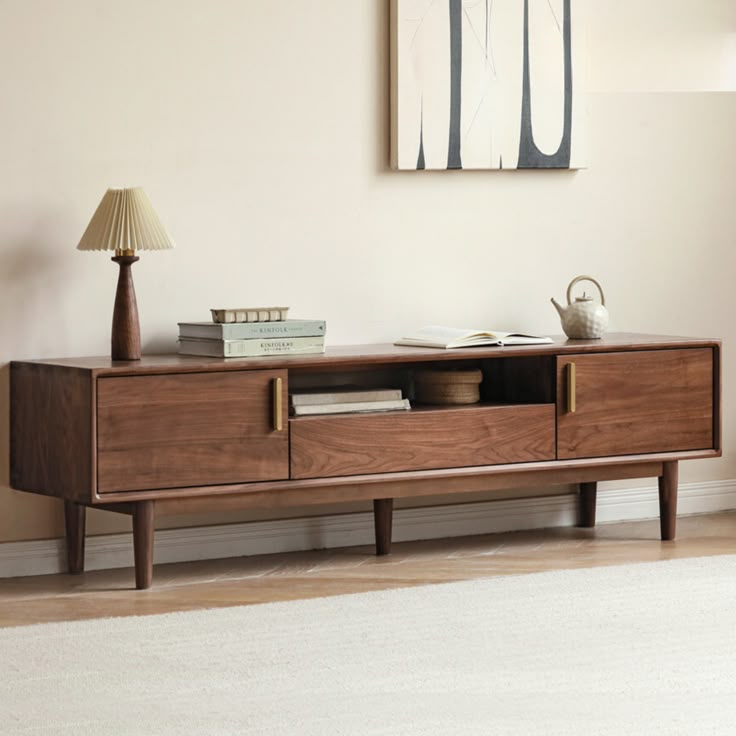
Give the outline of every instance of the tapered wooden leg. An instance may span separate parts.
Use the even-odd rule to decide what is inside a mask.
[[[153,565],[154,533],[154,501],[149,501],[136,502],[133,514],[133,529],[136,589],[148,589],[152,584]]]
[[[72,574],[81,574],[84,570],[85,542],[86,514],[86,506],[70,501],[64,501],[65,521],[65,535],[68,572]]]
[[[376,554],[380,556],[389,554],[391,549],[392,525],[393,499],[377,499],[373,500],[374,510],[375,533],[376,543]]]
[[[663,463],[663,474],[658,478],[659,490],[660,522],[661,538],[664,542],[675,539],[676,529],[677,493],[678,491],[678,461],[672,461]]]
[[[597,486],[596,482],[579,483],[578,506],[578,527],[591,528],[595,526],[596,516],[596,508]]]

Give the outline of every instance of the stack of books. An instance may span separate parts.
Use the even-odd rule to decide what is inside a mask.
[[[325,349],[326,324],[324,320],[309,320],[287,319],[282,321],[218,322],[179,322],[179,332],[178,351],[182,354],[230,358],[250,357],[285,354],[306,354],[323,353]]]
[[[386,388],[368,388],[357,386],[334,386],[336,387],[294,390],[290,394],[290,413],[295,416],[321,415],[328,414],[407,410],[411,408],[408,399],[402,397],[402,389]]]

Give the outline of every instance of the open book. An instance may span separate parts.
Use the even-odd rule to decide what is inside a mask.
[[[444,349],[498,345],[544,344],[553,342],[551,338],[534,336],[517,333],[456,328],[434,325],[421,328],[410,334],[397,340],[394,344],[420,347],[428,347]]]

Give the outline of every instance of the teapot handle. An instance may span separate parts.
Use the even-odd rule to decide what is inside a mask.
[[[586,275],[582,275],[573,279],[569,285],[567,289],[567,304],[569,305],[572,303],[571,298],[571,292],[574,285],[579,282],[587,280],[593,283],[598,289],[600,294],[601,300],[601,304],[605,307],[605,299],[604,294],[602,288],[597,280],[592,277]]]

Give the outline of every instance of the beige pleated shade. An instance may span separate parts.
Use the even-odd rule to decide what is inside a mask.
[[[108,189],[88,225],[77,247],[81,250],[104,250],[127,251],[169,249],[175,246],[156,213],[148,197],[142,188],[125,188],[123,189]]]

